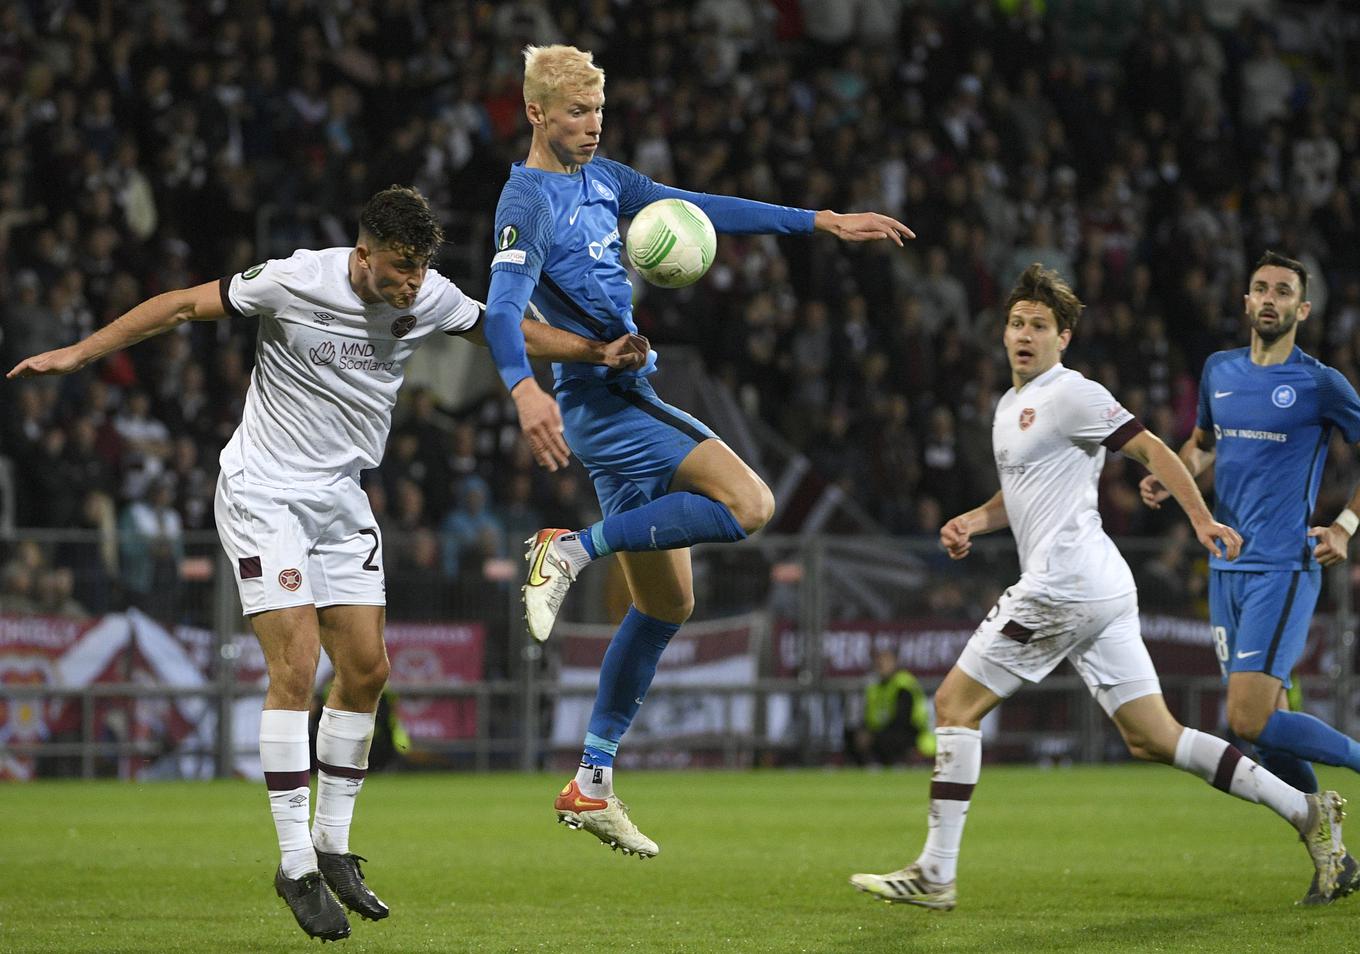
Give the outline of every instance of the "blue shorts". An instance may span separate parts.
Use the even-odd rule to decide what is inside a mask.
[[[1304,651],[1321,584],[1321,569],[1316,567],[1307,570],[1253,571],[1211,570],[1209,588],[1211,625],[1221,668],[1225,676],[1233,672],[1262,672],[1279,678],[1286,687],[1291,685],[1290,674]]]
[[[694,417],[661,401],[645,377],[617,382],[571,382],[558,393],[568,446],[590,473],[604,517],[634,509],[668,493],[673,475],[687,455],[702,441],[717,437],[711,429]]]

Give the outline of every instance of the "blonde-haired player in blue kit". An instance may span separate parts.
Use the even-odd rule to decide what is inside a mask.
[[[597,157],[604,109],[604,75],[588,53],[566,45],[526,48],[524,98],[533,136],[527,161],[514,164],[498,204],[486,333],[494,359],[516,403],[522,427],[539,462],[553,469],[566,463],[569,445],[591,474],[605,519],[580,533],[547,528],[529,542],[530,573],[525,588],[526,619],[532,637],[546,640],[568,587],[582,568],[595,558],[617,552],[634,602],[607,650],[579,770],[554,803],[560,821],[590,831],[607,844],[645,857],[657,854],[657,844],[638,831],[612,789],[612,767],[618,744],[643,700],[664,647],[693,609],[693,588],[689,546],[705,542],[734,542],[765,525],[774,511],[773,495],[760,478],[702,422],[660,400],[646,378],[655,368],[655,356],[640,370],[616,373],[569,362],[554,366],[556,401],[536,386],[526,362],[517,317],[531,301],[550,324],[588,338],[611,339],[637,330],[632,318],[632,288],[620,257],[619,219],[660,198],[681,197],[703,208],[718,232],[791,234],[825,231],[848,241],[912,238],[908,228],[887,215],[794,209],[730,197],[690,193],[660,185],[621,163]]]
[[[1291,673],[1303,653],[1321,582],[1321,567],[1342,564],[1360,518],[1360,487],[1330,526],[1310,527],[1332,432],[1338,430],[1348,443],[1360,442],[1360,397],[1343,374],[1301,351],[1295,343],[1299,323],[1308,318],[1307,271],[1300,262],[1268,251],[1255,266],[1243,304],[1252,333],[1249,347],[1215,353],[1207,359],[1201,379],[1197,425],[1179,455],[1195,476],[1213,465],[1217,515],[1240,529],[1246,542],[1238,561],[1210,561],[1210,620],[1218,656],[1228,686],[1227,715],[1233,732],[1257,746],[1263,764],[1301,790],[1318,791],[1312,762],[1360,770],[1360,743],[1307,713],[1289,711],[1286,695]],[[1155,509],[1168,496],[1158,481],[1148,476],[1140,486],[1144,502]]]

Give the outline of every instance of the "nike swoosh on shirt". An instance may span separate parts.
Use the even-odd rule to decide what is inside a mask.
[[[1215,391],[1214,396],[1216,398],[1221,398],[1229,396],[1234,392],[1231,391]]]
[[[574,225],[577,218],[581,209],[581,206],[578,206],[573,212],[570,217],[568,221],[569,225]]]
[[[1261,650],[1246,652],[1238,651],[1236,655],[1238,659],[1247,659],[1264,652]]]

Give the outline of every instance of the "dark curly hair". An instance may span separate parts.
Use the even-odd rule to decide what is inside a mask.
[[[1060,333],[1065,330],[1074,330],[1084,306],[1067,282],[1055,270],[1044,267],[1041,263],[1035,262],[1025,269],[1011,292],[1005,308],[1005,315],[1008,319],[1012,308],[1020,301],[1033,301],[1046,305],[1052,310]]]
[[[359,216],[360,234],[371,237],[377,245],[388,248],[408,256],[418,262],[428,262],[444,241],[443,231],[424,196],[414,188],[394,185],[377,193],[368,200]]]
[[[1300,282],[1300,302],[1308,302],[1308,272],[1303,263],[1271,250],[1267,250],[1255,264],[1252,270],[1252,276],[1263,267],[1276,266],[1292,270],[1298,275]]]

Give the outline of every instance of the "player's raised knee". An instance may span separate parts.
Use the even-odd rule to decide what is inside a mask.
[[[1265,726],[1273,709],[1262,711],[1257,707],[1249,705],[1234,705],[1230,698],[1227,710],[1228,722],[1232,732],[1238,737],[1254,743],[1259,737]]]
[[[728,506],[737,522],[748,535],[761,529],[772,519],[775,508],[775,502],[772,492],[763,481],[756,480],[753,484],[734,499],[728,502]]]
[[[688,620],[693,611],[695,603],[693,593],[668,597],[651,597],[635,599],[635,605],[639,612],[668,623],[681,624]]]

